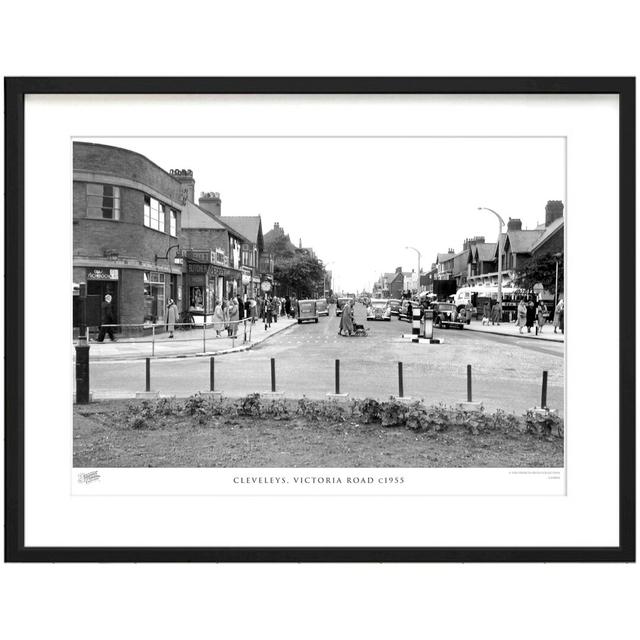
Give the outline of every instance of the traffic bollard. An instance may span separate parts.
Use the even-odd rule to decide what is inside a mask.
[[[89,403],[91,399],[90,394],[90,378],[89,355],[90,348],[86,341],[79,339],[78,344],[75,348],[76,352],[76,403],[81,404],[85,404]]]
[[[472,367],[469,363],[467,366],[467,402],[471,403],[472,401]]]
[[[215,368],[214,357],[210,357],[210,391],[214,391],[215,372]]]
[[[541,408],[546,409],[547,407],[547,389],[548,375],[548,371],[543,371],[542,384],[541,404]]]
[[[146,370],[145,372],[146,376],[146,380],[145,389],[147,393],[151,391],[150,386],[150,358],[146,358]]]
[[[276,384],[275,363],[275,358],[271,358],[271,390],[274,394],[276,391]]]
[[[340,394],[340,360],[336,358],[335,363],[335,394],[338,395]]]
[[[403,387],[403,366],[402,362],[398,362],[398,378],[399,394],[399,398],[402,398],[404,396]]]

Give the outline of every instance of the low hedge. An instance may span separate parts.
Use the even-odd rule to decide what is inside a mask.
[[[236,422],[240,417],[261,418],[286,421],[302,417],[312,423],[339,424],[348,421],[354,424],[379,424],[384,427],[406,428],[418,432],[442,432],[455,427],[461,427],[473,435],[489,432],[515,432],[547,437],[564,437],[564,420],[553,412],[540,412],[529,410],[522,417],[499,409],[494,412],[479,411],[466,411],[440,404],[428,406],[419,401],[407,403],[390,398],[387,402],[369,398],[338,402],[334,400],[312,400],[305,397],[298,400],[263,398],[258,394],[251,394],[239,399],[215,399],[205,394],[196,394],[182,401],[171,398],[151,400],[128,404],[122,417],[124,426],[133,429],[152,429],[167,425],[173,417],[186,417],[200,425]]]

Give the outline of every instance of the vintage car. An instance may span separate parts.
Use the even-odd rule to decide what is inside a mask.
[[[465,323],[460,320],[458,312],[455,303],[443,302],[436,302],[432,304],[431,308],[433,312],[433,323],[434,327],[447,328],[454,328],[463,329]]]
[[[342,297],[337,299],[336,308],[336,315],[338,316],[342,315],[342,309],[346,302],[351,302],[352,299],[348,297]]]
[[[393,315],[399,315],[399,313],[402,301],[399,299],[390,299],[389,302],[392,316]]]
[[[367,309],[367,320],[384,320],[391,321],[391,308],[388,299],[372,299]]]
[[[316,306],[318,315],[323,315],[327,316],[329,315],[328,304],[326,299],[325,298],[321,298],[316,300]]]
[[[407,299],[403,299],[398,313],[398,320],[403,321],[412,321],[412,314],[413,308],[419,307],[419,302],[413,300]],[[411,316],[408,309],[410,309],[409,305],[411,305]]]
[[[317,300],[300,300],[298,303],[298,308],[297,319],[299,325],[304,321],[311,321],[318,323]]]

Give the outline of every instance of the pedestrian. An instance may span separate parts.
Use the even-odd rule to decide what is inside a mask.
[[[350,301],[346,301],[342,309],[339,331],[338,332],[339,335],[352,335],[353,331],[352,313]]]
[[[516,326],[519,327],[519,331],[522,335],[523,329],[527,323],[527,306],[523,298],[521,298],[518,305],[517,310],[517,321]]]
[[[531,333],[531,329],[534,325],[536,317],[536,308],[534,302],[530,299],[526,308],[526,321],[527,333]]]
[[[472,318],[474,308],[470,301],[468,301],[465,306],[465,313],[464,320],[469,325]]]
[[[228,316],[229,328],[228,333],[230,337],[236,337],[237,333],[239,317],[239,306],[236,298],[232,296],[230,299],[228,309]]]
[[[280,301],[278,297],[274,296],[272,300],[272,314],[273,320],[276,324],[278,321],[279,312],[280,306]]]
[[[263,307],[263,311],[264,329],[266,330],[271,327],[272,315],[272,301],[265,297]]]
[[[173,299],[169,299],[165,316],[165,320],[169,334],[168,338],[173,339],[174,337],[175,324],[178,320],[178,311]]]
[[[104,342],[105,332],[108,334],[111,341],[115,341],[112,326],[104,326],[107,325],[111,325],[115,323],[115,316],[112,301],[112,297],[110,294],[106,294],[104,300],[101,304],[101,323],[97,340],[99,342]]]
[[[221,338],[221,333],[225,327],[225,317],[223,305],[223,301],[219,300],[218,301],[215,307],[213,318],[213,327],[216,332],[216,338]]]
[[[239,307],[238,312],[239,320],[243,320],[245,316],[245,308],[244,304],[240,295],[238,295],[237,297],[238,309]]]
[[[541,333],[543,328],[546,323],[547,308],[544,302],[542,301],[538,304],[537,313],[538,332]]]
[[[491,311],[491,321],[492,325],[497,324],[499,327],[502,315],[502,306],[500,302],[496,301]]]
[[[250,297],[247,297],[246,301],[245,301],[243,306],[244,308],[244,315],[246,319],[252,321],[252,315],[251,311],[252,307],[252,301]]]
[[[554,333],[558,333],[557,332],[558,327],[564,335],[564,300],[561,298],[555,308],[553,324],[554,324]]]
[[[491,315],[490,303],[486,303],[483,305],[483,309],[482,326],[486,326],[490,323]]]
[[[291,316],[294,320],[296,318],[298,314],[297,303],[298,303],[297,298],[294,293],[291,297],[290,303],[291,309]]]

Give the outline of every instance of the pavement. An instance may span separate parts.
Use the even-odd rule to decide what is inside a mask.
[[[473,331],[496,335],[500,335],[516,337],[520,339],[524,338],[542,341],[549,341],[565,343],[565,335],[559,332],[554,334],[553,325],[546,325],[541,333],[535,334],[535,327],[531,329],[531,333],[527,333],[526,326],[521,334],[515,323],[502,323],[499,325],[482,325],[482,322],[478,320],[472,320],[470,324],[465,326],[464,330]]]
[[[107,338],[101,343],[90,341],[90,361],[101,361],[138,360],[150,357],[155,359],[222,355],[249,350],[293,326],[297,326],[297,320],[280,317],[277,323],[272,323],[270,328],[264,329],[264,324],[260,322],[247,326],[246,341],[243,327],[240,327],[236,339],[225,336],[217,337],[216,331],[211,328],[204,331],[197,328],[186,331],[174,331],[175,338],[170,339],[167,333],[158,334],[154,339],[150,336],[133,339],[117,339],[113,343]]]

